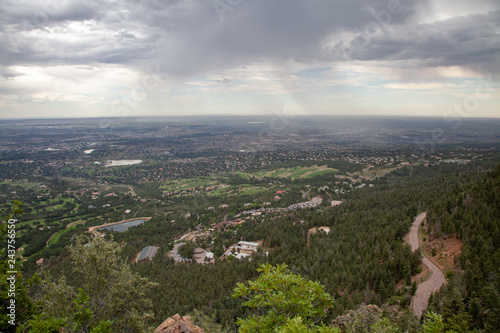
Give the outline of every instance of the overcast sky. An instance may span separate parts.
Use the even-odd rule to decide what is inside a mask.
[[[496,0],[308,0],[0,0],[0,118],[85,117],[220,114],[267,114],[279,112],[288,114],[433,116],[438,117],[500,117],[500,1]]]

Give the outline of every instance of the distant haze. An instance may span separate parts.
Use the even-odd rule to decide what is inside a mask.
[[[263,115],[273,117],[317,115],[343,115],[437,117],[448,120],[482,117],[500,118],[500,2],[496,0],[463,1],[441,0],[315,0],[142,0],[138,1],[84,0],[1,0],[0,10],[0,118],[58,118],[215,115]]]

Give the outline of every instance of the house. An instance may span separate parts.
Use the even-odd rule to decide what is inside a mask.
[[[230,221],[223,221],[218,223],[214,226],[214,230],[215,229],[220,231],[223,228],[227,226],[230,226],[234,223]]]
[[[195,248],[193,251],[193,258],[196,262],[201,263],[204,261],[205,257],[205,255],[206,251],[202,248]]]
[[[195,255],[200,255],[205,253],[205,250],[201,248],[195,248],[193,252],[194,255],[197,256]]]
[[[128,209],[123,212],[126,214],[128,214],[132,211]]]
[[[142,261],[147,261],[151,262],[155,256],[158,250],[158,247],[152,246],[147,246],[149,247],[145,247],[141,252],[137,260],[137,262]]]
[[[44,260],[44,258],[40,258],[40,259],[36,261],[37,266],[38,265],[42,265]]]
[[[277,196],[278,195],[286,193],[286,191],[284,190],[278,190],[280,191],[276,191]]]
[[[219,208],[223,209],[227,209],[229,206],[227,204],[223,204],[219,206],[221,207]]]
[[[246,253],[238,253],[235,257],[238,259],[242,260],[250,257],[250,254]]]
[[[257,247],[260,245],[259,243],[243,241],[239,241],[237,245],[242,250],[250,250],[255,252],[257,251]]]

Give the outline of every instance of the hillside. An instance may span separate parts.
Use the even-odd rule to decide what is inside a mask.
[[[487,332],[498,332],[500,327],[500,184],[500,164],[490,172],[480,181],[436,202],[429,211],[429,223],[435,237],[458,237],[463,243],[462,254],[456,264],[456,269],[448,274],[451,278],[447,286],[432,300],[430,308],[443,314],[445,320],[458,323],[467,323],[468,329],[478,329]]]

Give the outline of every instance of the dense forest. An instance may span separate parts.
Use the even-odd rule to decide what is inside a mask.
[[[463,241],[463,248],[457,268],[446,287],[431,300],[430,308],[443,314],[444,319],[450,322],[466,322],[471,330],[475,329],[487,332],[499,332],[500,326],[500,165],[495,168],[483,179],[474,184],[457,188],[454,193],[435,202],[429,210],[428,220],[436,237],[443,237],[455,235]]]
[[[393,173],[375,183],[375,187],[351,193],[347,196],[345,204],[319,213],[315,210],[298,212],[288,216],[259,223],[255,222],[244,224],[234,232],[219,234],[215,240],[229,237],[233,241],[262,239],[266,248],[270,250],[268,256],[261,255],[253,258],[252,262],[221,262],[209,267],[194,264],[178,265],[168,259],[161,263],[137,265],[135,269],[161,284],[151,296],[157,316],[161,318],[177,312],[185,313],[198,308],[214,315],[217,321],[233,327],[235,317],[241,313],[240,304],[230,297],[232,287],[237,282],[255,277],[255,268],[262,262],[287,263],[292,271],[315,281],[321,282],[336,300],[328,318],[332,319],[346,310],[355,308],[360,304],[382,304],[388,301],[408,305],[410,298],[409,288],[397,289],[395,285],[418,272],[421,254],[411,252],[408,246],[404,245],[403,239],[417,213],[426,210],[430,204],[479,176],[467,166],[447,166],[437,170],[419,167]],[[319,234],[308,237],[307,232],[313,226],[330,226],[332,231],[329,235]]]
[[[125,332],[154,327],[173,314],[195,313],[228,332],[237,330],[241,321],[252,317],[256,313],[240,298],[234,297],[234,290],[239,283],[258,279],[261,264],[287,265],[290,274],[319,283],[332,300],[318,324],[328,325],[340,315],[370,304],[385,308],[397,305],[399,315],[387,318],[395,331],[416,332],[423,329],[408,308],[414,291],[410,278],[420,272],[421,253],[411,251],[403,240],[417,214],[427,210],[433,237],[457,235],[465,244],[455,272],[448,274],[448,284],[432,298],[429,309],[442,316],[444,327],[452,331],[477,330],[481,332],[498,331],[500,302],[499,289],[499,204],[500,165],[486,175],[490,166],[473,162],[468,164],[443,164],[430,167],[418,165],[401,168],[373,181],[373,186],[345,193],[341,205],[292,211],[269,218],[261,216],[234,227],[213,232],[208,239],[189,242],[180,249],[181,255],[189,258],[195,247],[211,248],[219,256],[228,245],[242,240],[262,242],[262,248],[248,260],[215,260],[215,264],[176,263],[169,255],[174,239],[205,221],[203,217],[192,222],[181,218],[175,224],[155,216],[143,225],[122,233],[107,233],[105,240],[117,245],[112,265],[112,274],[131,276],[131,297],[138,298],[132,326],[118,313],[115,321],[108,322],[90,307],[93,295],[88,284],[82,282],[81,270],[75,267],[75,246],[83,251],[85,242],[79,235],[86,229],[77,225],[74,230],[63,234],[58,245],[44,248],[43,254],[48,263],[38,268],[31,259],[26,262],[23,269],[26,279],[35,277],[31,284],[25,288],[33,301],[27,300],[26,324],[31,316],[41,316],[49,308],[53,317],[33,317],[49,325],[93,325],[105,331],[123,325]],[[145,244],[160,246],[153,262],[129,264]],[[74,301],[65,304],[65,310],[50,308],[50,297],[67,289]],[[54,320],[65,311],[73,311],[75,307],[81,311],[87,307],[92,313],[59,321]],[[312,227],[329,226],[330,233],[309,234]],[[196,202],[211,206],[218,198],[201,198]],[[320,185],[329,179],[326,175],[307,182]],[[282,199],[294,203],[305,193]],[[236,198],[235,207],[241,207],[246,198]],[[145,317],[144,323],[136,320],[142,313]],[[24,233],[23,238],[33,237],[31,233]],[[35,272],[42,276],[42,281],[36,279]],[[73,244],[69,248],[61,244]],[[147,288],[139,288],[142,282]]]
[[[408,231],[415,216],[443,198],[452,195],[471,182],[481,177],[475,166],[447,165],[436,168],[412,167],[396,171],[375,182],[374,187],[347,194],[344,205],[321,211],[311,210],[297,211],[290,215],[261,222],[255,221],[243,224],[234,231],[218,233],[214,238],[214,244],[261,239],[269,254],[259,253],[250,262],[236,260],[217,262],[213,265],[202,265],[191,263],[180,265],[167,257],[168,249],[161,248],[154,263],[144,263],[133,265],[133,270],[157,283],[149,295],[153,303],[154,318],[159,322],[175,313],[188,313],[197,309],[213,317],[216,322],[228,327],[235,327],[236,318],[248,314],[241,302],[231,296],[235,283],[256,278],[258,265],[267,262],[272,264],[287,263],[292,272],[323,284],[335,300],[325,319],[325,323],[350,309],[354,309],[361,304],[376,304],[381,306],[386,303],[408,306],[411,298],[410,277],[419,271],[420,252],[412,253],[409,246],[403,244],[403,238]],[[158,243],[175,235],[175,230],[159,222],[145,227],[135,228],[127,233],[118,233],[113,235],[116,241],[127,243],[130,250],[125,249],[124,254],[131,256],[140,248],[142,239],[147,238]],[[307,230],[316,226],[328,226],[332,229],[330,235],[320,234],[308,236]],[[64,271],[70,282],[75,278],[68,267]],[[401,280],[406,288],[395,287]],[[70,265],[63,261],[62,266]],[[185,248],[194,248],[195,244]]]

